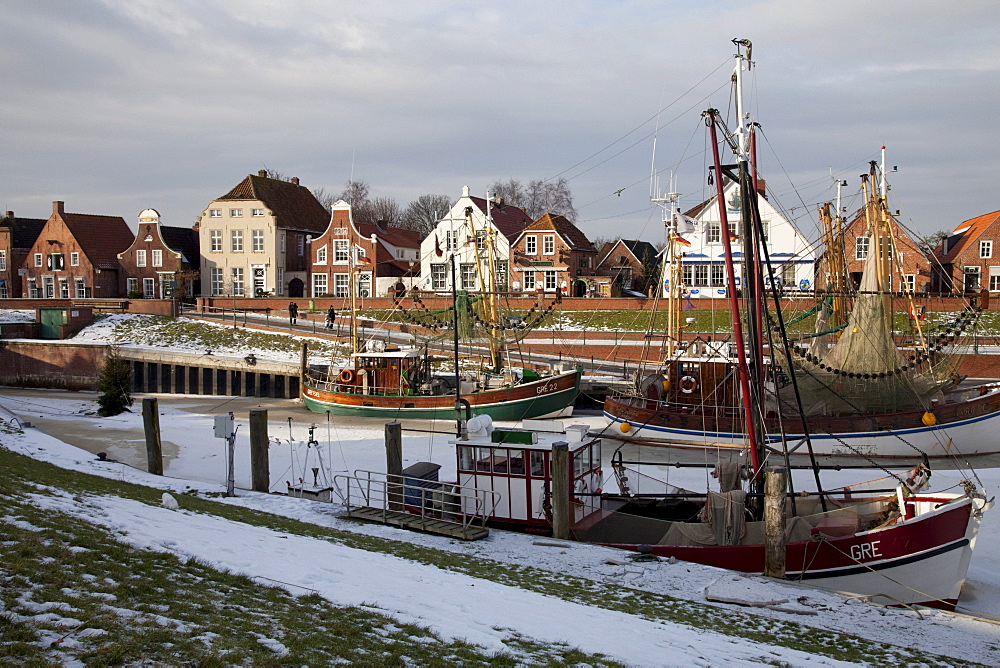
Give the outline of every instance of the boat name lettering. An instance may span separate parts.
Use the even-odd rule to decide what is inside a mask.
[[[540,395],[541,394],[552,392],[556,389],[556,384],[554,381],[550,381],[536,388],[536,394]]]
[[[882,556],[877,546],[882,541],[874,541],[870,542],[851,546],[850,551],[851,558],[859,561],[865,559],[870,559]]]

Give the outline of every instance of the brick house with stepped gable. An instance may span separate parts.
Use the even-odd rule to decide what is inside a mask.
[[[545,213],[537,220],[525,227],[511,244],[511,291],[532,292],[536,291],[553,292],[560,288],[564,295],[578,297],[586,296],[595,286],[584,278],[595,276],[597,264],[597,251],[585,234],[563,215]]]
[[[157,299],[195,296],[198,281],[197,274],[200,262],[198,232],[192,228],[162,226],[158,212],[154,209],[145,209],[138,216],[138,234],[130,247],[117,256],[122,266],[126,282],[126,294],[130,296],[138,294],[147,299]]]
[[[994,211],[963,222],[932,251],[933,264],[930,290],[935,292],[975,293],[984,289],[990,292],[1000,292],[1000,211]]]
[[[212,201],[202,213],[197,224],[201,262],[201,292],[203,296],[244,296],[271,295],[302,297],[306,294],[309,268],[308,238],[322,235],[329,225],[330,215],[307,188],[300,185],[297,176],[287,181],[267,177],[264,169],[256,175],[249,175],[226,194]]]
[[[455,253],[456,275],[459,289],[478,291],[484,289],[480,284],[477,267],[481,260],[485,259],[487,235],[491,235],[494,241],[496,286],[499,291],[506,291],[509,285],[510,245],[533,220],[520,208],[500,202],[488,202],[483,198],[472,196],[468,186],[464,186],[462,195],[427,237],[423,239],[420,249],[420,280],[415,286],[423,291],[451,291],[450,256]],[[467,209],[471,212],[472,222],[471,230],[466,214]]]
[[[125,281],[117,255],[131,245],[135,237],[122,217],[66,212],[63,201],[54,201],[52,212],[21,265],[24,270],[22,291],[30,297],[77,299],[82,298],[125,298]]]
[[[12,211],[7,211],[0,221],[0,299],[27,297],[27,283],[22,281],[23,262],[46,223],[45,219],[24,218],[16,217]]]
[[[355,246],[361,259],[356,267],[357,297],[384,296],[397,280],[419,272],[421,236],[415,231],[353,221],[351,204],[341,200],[333,205],[329,226],[321,235],[311,240],[309,297],[318,297],[328,295],[344,298],[349,297],[350,248]]]

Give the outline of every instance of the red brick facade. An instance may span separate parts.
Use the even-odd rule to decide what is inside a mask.
[[[567,296],[585,297],[593,291],[593,284],[584,278],[595,275],[597,264],[597,252],[584,233],[563,216],[546,213],[522,230],[511,244],[511,286],[513,291],[533,292],[537,291],[550,292],[560,290]]]
[[[159,299],[168,298],[175,292],[174,288],[179,287],[182,294],[194,295],[194,280],[190,273],[197,269],[198,237],[193,229],[161,227],[158,213],[152,209],[146,209],[139,216],[138,234],[130,247],[118,255],[126,283],[126,295],[131,298]],[[176,240],[186,237],[187,249],[179,248]],[[173,244],[168,243],[166,236],[175,239]],[[187,259],[190,254],[194,259],[194,265]]]
[[[897,253],[893,268],[892,289],[898,291],[902,281],[908,282],[912,291],[918,293],[931,291],[931,275],[930,262],[914,241],[893,218],[889,218]],[[875,241],[869,239],[865,215],[862,210],[844,230],[844,243],[848,273],[855,284],[859,284],[868,252],[875,249],[870,247]],[[904,277],[901,282],[900,276]]]
[[[991,292],[1000,292],[1000,210],[962,222],[934,251],[935,262],[932,290],[939,292],[975,293],[985,289]]]

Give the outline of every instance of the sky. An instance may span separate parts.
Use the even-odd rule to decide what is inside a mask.
[[[778,606],[749,608],[733,604],[715,605],[759,616],[763,627],[772,619],[832,630],[882,643],[989,665],[995,664],[997,627],[989,622],[943,612],[881,608],[852,597],[685,562],[627,563],[619,550],[496,531],[484,540],[468,542],[377,525],[356,524],[337,517],[342,507],[279,495],[249,492],[249,450],[247,418],[242,406],[226,405],[237,411],[236,498],[218,499],[225,480],[224,441],[213,437],[212,415],[192,411],[187,405],[198,398],[161,397],[158,405],[165,457],[165,477],[146,474],[140,411],[107,418],[93,416],[96,394],[17,390],[0,395],[0,421],[13,425],[12,416],[35,423],[20,434],[0,429],[0,446],[56,465],[170,491],[181,508],[158,507],[112,496],[35,495],[36,504],[102,526],[135,548],[164,552],[273,584],[282,583],[296,596],[309,589],[339,605],[360,605],[432,629],[446,639],[463,638],[494,651],[505,651],[508,634],[517,632],[546,644],[564,642],[590,653],[602,653],[630,665],[758,665],[764,659],[790,665],[844,665],[838,661],[778,646],[586,605],[380,553],[372,553],[328,541],[283,533],[185,510],[185,500],[193,491],[225,502],[322,525],[520,566],[525,565],[621,587],[705,603],[706,591],[748,601],[785,601]],[[383,427],[375,423],[350,427],[320,424],[315,435],[319,445],[307,448],[308,412],[303,420],[269,423],[272,490],[282,491],[285,479],[309,475],[321,452],[320,464],[338,475],[357,469],[384,470]],[[964,613],[1000,616],[1000,518],[995,511],[986,514],[962,599]],[[453,479],[455,454],[443,437],[429,444],[427,435],[403,435],[403,465],[426,459],[443,463],[442,480]],[[84,432],[100,432],[107,438],[108,462],[66,442]],[[951,486],[954,471],[937,471],[935,485]],[[981,471],[987,484],[995,490],[998,468]],[[670,475],[688,476],[695,485],[704,473],[681,470]],[[30,619],[32,608],[17,606],[7,612]],[[853,471],[843,475],[871,477],[872,471]],[[0,511],[0,523],[14,520]],[[54,605],[44,608],[47,615],[60,609]]]
[[[569,179],[581,229],[590,237],[662,239],[661,213],[649,201],[653,162],[664,190],[673,172],[683,208],[707,199],[703,110],[715,106],[729,119],[733,37],[752,40],[754,66],[747,78],[748,108],[763,130],[758,160],[775,202],[809,239],[817,238],[815,206],[834,197],[833,176],[848,180],[844,206],[856,206],[861,174],[885,144],[891,176],[890,207],[914,234],[927,234],[999,208],[991,183],[1000,166],[991,112],[1000,105],[995,27],[1000,24],[1000,5],[990,0],[967,0],[945,6],[928,0],[820,3],[773,0],[737,3],[676,1],[432,2],[330,2],[322,0],[2,0],[0,124],[0,210],[45,219],[58,198],[72,212],[119,215],[134,226],[141,209],[156,208],[166,225],[191,226],[209,202],[262,168],[297,177],[308,187],[338,194],[350,178],[369,183],[372,195],[394,198],[403,206],[425,193],[458,198],[465,184],[481,197],[495,180]]]

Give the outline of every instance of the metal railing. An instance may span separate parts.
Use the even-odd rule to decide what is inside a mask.
[[[410,476],[390,475],[385,473],[362,470],[356,470],[352,476],[342,474],[333,476],[341,493],[342,504],[349,510],[360,508],[370,508],[381,511],[386,518],[390,512],[409,513],[427,523],[434,521],[447,521],[461,526],[463,530],[477,523],[485,527],[486,520],[494,515],[501,496],[496,492],[461,486],[451,483],[416,479]]]

